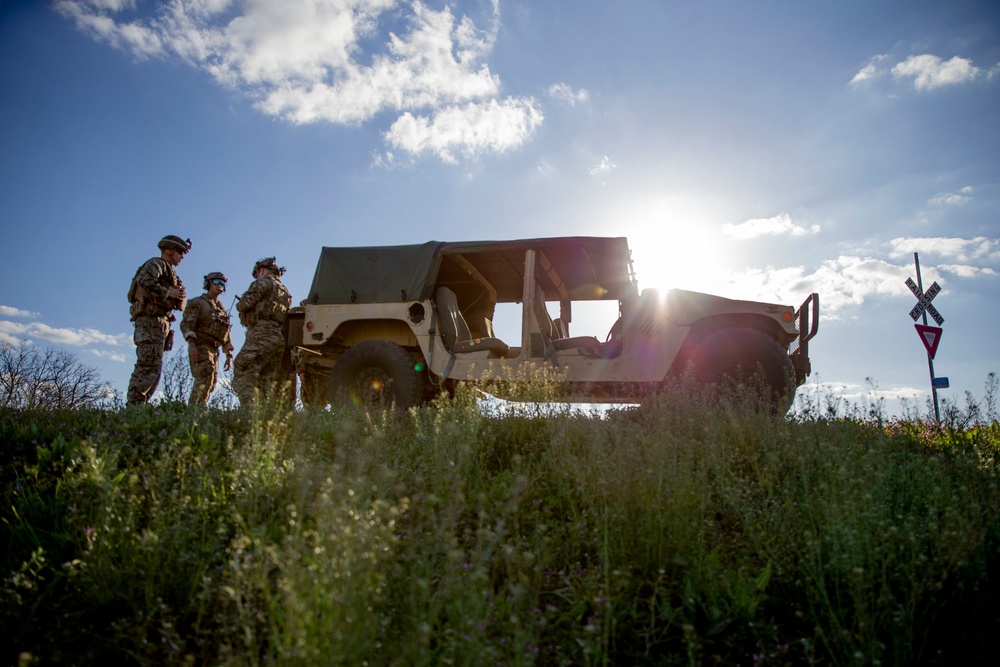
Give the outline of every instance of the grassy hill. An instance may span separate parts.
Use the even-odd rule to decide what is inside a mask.
[[[632,665],[971,664],[989,659],[1000,624],[1000,424],[938,426],[917,420],[764,417],[738,401],[719,409],[679,391],[663,395],[653,404],[599,418],[569,412],[500,415],[483,412],[471,391],[406,414],[361,415],[350,411],[194,410],[172,402],[146,408],[55,412],[0,411],[2,584],[0,610],[3,664],[266,665]]]

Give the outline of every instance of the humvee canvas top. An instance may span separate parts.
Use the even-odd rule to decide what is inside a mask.
[[[432,296],[435,284],[444,283],[454,285],[468,279],[485,283],[495,291],[495,300],[501,303],[522,301],[525,251],[534,248],[549,268],[538,273],[538,282],[549,298],[556,299],[568,297],[577,300],[616,300],[635,293],[627,239],[620,237],[564,237],[502,241],[444,242],[433,241],[418,245],[323,248],[308,296],[303,303],[320,304],[380,303],[427,299]]]

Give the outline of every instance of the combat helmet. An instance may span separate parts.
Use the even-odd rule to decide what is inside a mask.
[[[225,284],[228,280],[225,275],[221,272],[212,272],[204,276],[204,284],[203,289],[208,290],[212,280],[222,280]],[[223,284],[223,290],[225,287]]]
[[[286,269],[277,265],[275,256],[261,259],[256,262],[252,271],[252,277],[256,279],[257,278],[257,274],[260,268],[266,268],[276,273],[279,277],[285,273]]]
[[[160,240],[157,247],[161,250],[171,249],[176,250],[182,253],[186,253],[191,250],[192,244],[190,238],[186,239],[186,240],[174,235],[167,235]]]

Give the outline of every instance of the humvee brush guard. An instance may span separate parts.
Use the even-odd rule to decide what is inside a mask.
[[[641,402],[673,379],[686,377],[700,386],[753,378],[775,408],[783,414],[790,406],[795,390],[811,371],[807,343],[817,333],[819,300],[814,292],[798,307],[732,299],[677,289],[662,295],[650,288],[639,293],[626,238],[569,237],[509,241],[441,242],[385,247],[323,248],[308,297],[289,314],[289,341],[305,404],[351,403],[358,406],[412,407],[459,381],[530,375],[523,372],[547,364],[559,367],[567,402]],[[574,302],[617,301],[619,316],[603,338],[570,334]],[[520,304],[521,328],[518,341],[496,338],[492,324],[497,304]],[[558,304],[558,317],[552,319],[546,303]]]

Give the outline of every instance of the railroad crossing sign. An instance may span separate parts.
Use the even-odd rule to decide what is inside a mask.
[[[916,270],[917,282],[908,277],[904,282],[917,299],[917,303],[911,310],[909,314],[914,321],[922,317],[922,324],[915,325],[918,333],[927,350],[927,359],[936,421],[940,423],[940,414],[937,390],[950,387],[948,377],[939,378],[935,376],[933,359],[943,330],[939,327],[943,324],[944,319],[931,304],[932,299],[942,290],[937,283],[933,282],[926,292],[922,293],[922,283],[918,253],[914,252],[914,262]],[[933,327],[927,326],[927,318],[929,314],[939,326]]]
[[[918,324],[915,327],[931,359],[935,357],[936,351],[941,338],[942,330],[940,327],[934,327]]]
[[[942,290],[936,281],[922,294],[918,286],[911,278],[907,278],[905,282],[907,286],[918,300],[917,304],[911,310],[909,314],[914,321],[915,321],[925,312],[932,317],[939,326],[943,324],[944,319],[938,312],[931,303],[935,296]]]

